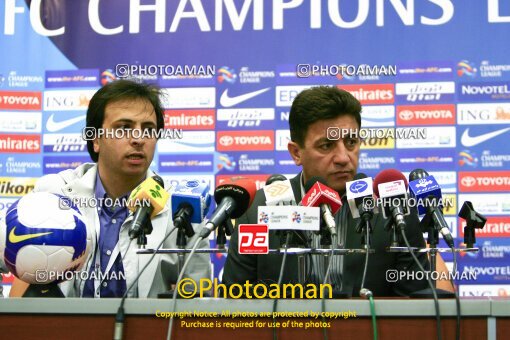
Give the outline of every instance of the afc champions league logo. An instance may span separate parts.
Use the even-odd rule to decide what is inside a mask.
[[[263,212],[261,212],[259,216],[259,223],[268,223],[269,219],[269,217],[267,213]]]

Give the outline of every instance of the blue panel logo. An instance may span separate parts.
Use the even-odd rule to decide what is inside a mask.
[[[89,156],[45,156],[43,159],[43,174],[51,174],[58,173],[64,170],[73,169],[83,164],[91,161]]]
[[[209,154],[189,154],[191,155],[183,154],[174,155],[166,154],[159,154],[159,172],[213,172],[213,155]]]
[[[43,130],[44,133],[82,133],[82,131],[85,126],[86,112],[82,111],[67,111],[63,112],[59,111],[48,111],[43,113],[43,117],[44,121]]]
[[[0,154],[0,176],[10,177],[14,176],[25,177],[38,177],[43,174],[42,165],[42,155],[34,155],[12,154],[8,155],[4,154]]]
[[[479,82],[473,83],[457,83],[457,92],[458,100],[464,102],[479,102],[502,101],[510,101],[510,82]]]
[[[349,190],[354,193],[361,193],[368,189],[368,184],[364,181],[356,181],[350,185]]]
[[[76,70],[68,70],[50,71],[46,71],[46,78],[45,87],[48,88],[83,87],[99,87],[100,84],[99,71],[98,69],[80,69]]]

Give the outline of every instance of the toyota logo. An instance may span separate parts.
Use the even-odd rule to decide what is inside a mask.
[[[234,142],[234,140],[232,136],[222,136],[219,141],[220,144],[224,146],[229,146],[233,144]]]
[[[399,113],[401,119],[406,121],[410,120],[414,118],[414,112],[410,110],[404,110]]]
[[[461,179],[462,186],[463,185],[467,187],[472,187],[476,182],[475,178],[471,176],[469,176]]]

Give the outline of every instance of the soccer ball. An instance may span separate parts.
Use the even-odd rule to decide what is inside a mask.
[[[79,209],[66,197],[46,192],[37,192],[28,194],[17,201],[7,210],[4,223],[0,220],[0,260],[4,259],[5,264],[14,275],[27,283],[34,284],[46,284],[55,281],[59,282],[67,278],[66,272],[79,270],[83,266],[91,246],[91,238]]]

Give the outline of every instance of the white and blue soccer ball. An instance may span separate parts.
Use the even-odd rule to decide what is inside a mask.
[[[7,267],[16,277],[30,284],[46,284],[55,281],[59,282],[67,277],[66,272],[80,270],[87,258],[91,245],[91,238],[79,209],[63,196],[44,192],[37,192],[28,194],[17,201],[7,210],[4,221],[0,221],[0,264],[2,257]]]

